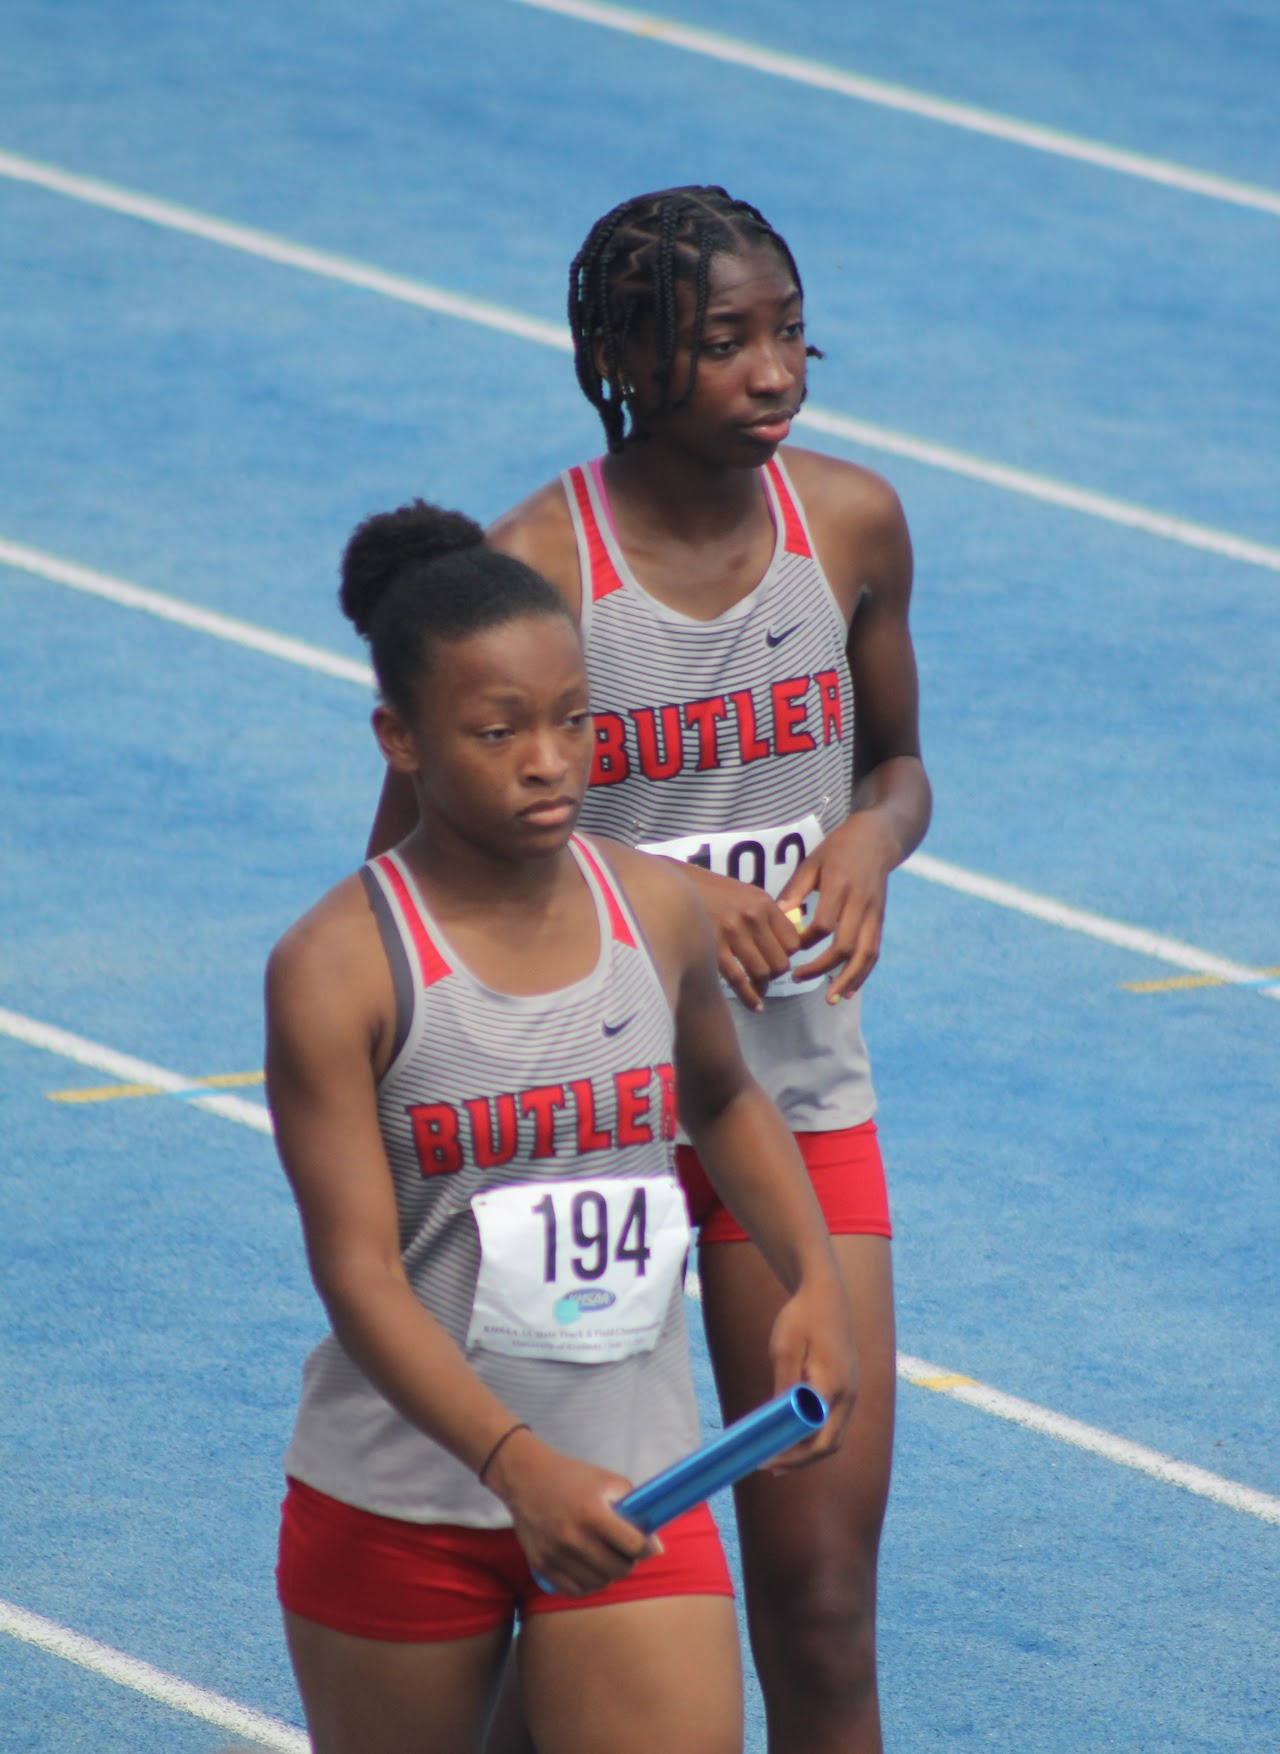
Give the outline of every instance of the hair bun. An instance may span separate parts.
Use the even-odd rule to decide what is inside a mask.
[[[485,535],[479,524],[466,515],[416,499],[392,512],[375,514],[357,527],[346,546],[341,567],[340,603],[343,611],[362,635],[368,636],[374,612],[400,577],[409,570],[427,566],[450,555],[483,545]]]

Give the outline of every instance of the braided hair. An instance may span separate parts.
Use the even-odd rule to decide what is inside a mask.
[[[646,194],[624,201],[595,223],[570,267],[568,309],[579,386],[602,418],[609,450],[618,452],[637,431],[633,410],[631,432],[626,431],[628,387],[625,362],[628,342],[641,320],[651,320],[658,356],[655,375],[664,407],[681,407],[693,393],[707,305],[710,263],[716,254],[734,254],[767,242],[779,253],[802,293],[800,276],[788,244],[755,207],[732,197],[720,186],[687,185]],[[691,363],[687,383],[674,395],[671,379],[677,347],[678,320],[677,285],[692,286],[694,302]],[[602,349],[605,369],[602,375],[596,359]],[[808,348],[809,356],[822,357],[816,348]]]
[[[574,621],[562,598],[538,572],[521,561],[488,546],[481,527],[468,516],[417,500],[396,510],[371,516],[358,526],[347,543],[342,560],[339,600],[344,614],[369,642],[374,671],[383,700],[406,720],[412,716],[421,683],[431,667],[436,642],[454,640],[526,616],[550,614]]]

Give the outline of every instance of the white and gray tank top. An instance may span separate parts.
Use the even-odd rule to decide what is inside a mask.
[[[672,1011],[618,880],[586,842],[575,837],[571,850],[595,903],[600,952],[592,972],[566,988],[532,996],[489,990],[463,965],[434,921],[404,859],[393,851],[369,862],[362,874],[396,981],[397,1035],[391,1064],[377,1087],[379,1120],[394,1183],[404,1267],[415,1293],[461,1348],[480,1378],[547,1443],[639,1482],[695,1447],[700,1431],[689,1367],[682,1280],[689,1238],[686,1207],[672,1168],[675,1110]],[[464,1466],[394,1409],[329,1334],[306,1360],[300,1409],[285,1460],[286,1472],[343,1501],[408,1521],[509,1527],[506,1508]]]
[[[576,532],[582,585],[582,625],[595,723],[594,763],[581,825],[591,832],[759,884],[776,896],[798,864],[851,808],[855,703],[846,656],[847,628],[812,543],[804,513],[779,458],[760,472],[775,531],[775,548],[765,575],[746,597],[712,620],[694,619],[656,600],[638,583],[616,539],[599,462],[568,470],[561,476]],[[800,985],[785,977],[771,983],[762,1014],[730,1000],[748,1065],[794,1130],[828,1131],[860,1124],[874,1113],[875,1098],[861,1024],[861,997],[827,1005],[824,980]]]

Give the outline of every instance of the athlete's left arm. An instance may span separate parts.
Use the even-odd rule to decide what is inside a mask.
[[[794,970],[797,978],[817,978],[836,970],[825,995],[830,1003],[852,994],[864,982],[879,957],[890,872],[920,844],[929,824],[932,798],[920,751],[917,666],[908,622],[914,561],[906,520],[896,493],[881,477],[851,464],[809,453],[800,467],[792,466],[824,568],[848,621],[847,652],[855,699],[853,810],[799,867],[778,901],[785,912],[816,888],[820,897],[803,939],[808,945],[827,939],[817,957]]]
[[[666,861],[596,841],[623,881],[673,1006],[674,1019],[677,1110],[716,1191],[759,1248],[788,1295],[772,1330],[770,1352],[778,1393],[804,1379],[826,1397],[831,1414],[822,1431],[782,1457],[782,1467],[817,1460],[838,1445],[857,1393],[857,1361],[847,1300],[824,1219],[792,1133],[777,1108],[747,1069],[717,973],[713,933],[692,885]]]

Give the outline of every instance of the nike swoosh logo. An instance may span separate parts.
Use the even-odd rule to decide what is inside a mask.
[[[768,630],[765,635],[766,643],[771,649],[779,646],[804,623],[797,623],[779,633]]]
[[[617,1035],[627,1028],[634,1017],[634,1013],[618,1023],[612,1024],[606,1022],[602,1023],[603,1034],[607,1037],[612,1037]]]

